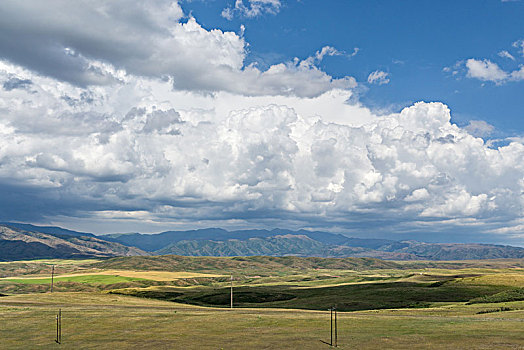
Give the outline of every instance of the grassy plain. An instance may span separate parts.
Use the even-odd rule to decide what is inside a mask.
[[[2,349],[47,349],[53,347],[83,349],[320,349],[330,347],[321,341],[329,341],[329,314],[326,309],[336,304],[339,311],[339,347],[365,349],[524,349],[524,261],[511,260],[431,263],[417,262],[412,264],[366,260],[303,260],[295,258],[210,258],[148,257],[143,260],[134,258],[100,261],[52,262],[59,271],[53,294],[48,292],[49,261],[31,261],[0,264],[0,293],[8,295],[0,298],[0,336]],[[63,315],[63,345],[54,344],[56,311],[61,307]],[[235,310],[229,309],[229,273],[234,275]]]
[[[0,334],[3,349],[48,349],[54,347],[68,349],[318,349],[329,348],[322,341],[329,341],[329,312],[277,309],[229,309],[206,308],[141,298],[95,293],[47,293],[11,296],[0,299],[0,313],[3,320],[0,324]],[[516,311],[478,313],[495,309],[493,305],[471,305],[455,304],[437,308],[385,310],[358,312],[342,312],[338,313],[339,347],[343,349],[407,349],[516,349],[524,347],[524,338],[522,326],[524,319],[524,302],[497,304]],[[63,338],[60,346],[54,343],[55,317],[58,307],[63,311]]]

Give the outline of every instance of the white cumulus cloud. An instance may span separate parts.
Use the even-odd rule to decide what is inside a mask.
[[[0,201],[3,218],[18,207],[19,220],[30,214],[24,209],[31,203],[48,203],[31,215],[57,219],[60,215],[97,220],[146,220],[153,223],[182,221],[201,222],[221,226],[231,222],[278,226],[291,222],[298,226],[325,226],[382,225],[392,232],[423,222],[436,226],[471,220],[489,223],[489,231],[511,236],[503,230],[507,222],[522,217],[524,182],[524,146],[519,140],[493,150],[467,128],[462,129],[451,123],[449,110],[444,104],[419,102],[397,113],[376,117],[362,107],[345,105],[347,95],[330,93],[314,98],[283,96],[269,99],[224,93],[205,95],[173,90],[169,81],[131,76],[122,84],[82,88],[34,73],[15,65],[4,63],[0,67],[0,85],[15,78],[27,82],[16,88],[0,89],[0,187],[8,186],[17,199],[3,197]]]
[[[517,69],[513,68],[514,69],[505,70],[496,63],[488,59],[481,59],[469,58],[471,59],[457,61],[453,67],[444,67],[443,72],[451,72],[453,76],[459,76],[460,73],[465,71],[467,77],[484,81],[489,81],[499,85],[509,82],[516,82],[524,80],[524,69],[522,64],[519,64]],[[516,63],[518,59],[507,50],[503,50],[496,54],[500,57],[509,59]],[[513,48],[522,49],[522,56],[524,57],[524,40],[518,40],[512,44]]]
[[[486,59],[482,60],[472,59],[468,59],[466,62],[466,66],[468,70],[467,77],[479,79],[485,81],[502,82],[508,78],[508,74],[500,68],[497,64],[490,61]]]
[[[493,131],[494,130],[494,126],[484,121],[480,120],[471,120],[468,125],[467,125],[463,128],[469,133],[474,136],[481,137],[489,136]]]
[[[501,69],[497,64],[485,59],[484,60],[468,59],[465,64],[467,69],[467,76],[470,78],[475,78],[484,81],[490,81],[499,84],[509,81],[519,81],[524,80],[524,66],[520,66],[518,70],[507,72]]]

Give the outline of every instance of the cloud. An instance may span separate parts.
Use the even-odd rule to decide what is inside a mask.
[[[472,135],[478,137],[484,137],[488,136],[493,132],[494,128],[495,127],[486,122],[481,120],[471,120],[468,125],[465,126],[464,129],[465,130]]]
[[[511,72],[510,76],[510,80],[517,81],[524,80],[524,65],[521,65],[519,69],[512,72]]]
[[[207,93],[221,91],[250,95],[278,95],[282,94],[313,97],[335,88],[349,88],[356,83],[352,77],[334,79],[307,60],[277,63],[263,72],[254,65],[245,66],[246,44],[243,37],[231,32],[225,32],[218,29],[206,30],[191,16],[184,22],[184,15],[178,3],[166,0],[157,0],[149,2],[133,2],[118,0],[109,2],[98,0],[67,3],[57,0],[43,2],[30,0],[23,3],[11,0],[0,2],[0,54],[7,60],[43,74],[81,87],[123,84],[129,75],[171,80],[175,89]],[[280,5],[279,1],[251,1],[248,7],[237,1],[238,6],[253,14],[262,11],[277,11]]]
[[[383,71],[377,70],[371,73],[370,73],[367,79],[368,83],[372,84],[376,84],[381,85],[390,83],[389,74]]]
[[[24,79],[12,78],[10,79],[9,79],[3,83],[3,89],[7,91],[10,91],[14,89],[24,89],[28,87],[32,84],[31,80],[27,79]]]
[[[423,222],[426,231],[470,220],[486,224],[490,231],[509,237],[512,233],[503,230],[507,222],[522,217],[522,192],[524,188],[524,144],[515,140],[503,147],[491,148],[472,134],[472,127],[485,133],[490,126],[474,120],[464,129],[450,123],[450,110],[443,104],[419,102],[397,113],[376,117],[363,107],[346,105],[348,91],[330,91],[316,98],[244,96],[225,92],[209,95],[173,90],[170,81],[128,75],[123,84],[82,88],[34,73],[15,65],[4,63],[0,66],[0,84],[14,78],[32,81],[31,89],[0,89],[0,187],[9,189],[11,195],[0,198],[0,208],[7,208],[15,197],[17,210],[2,211],[2,219],[30,220],[41,215],[56,222],[61,217],[121,222],[127,220],[156,225],[160,223],[190,222],[211,225],[327,227],[359,228],[360,232],[387,228],[391,233],[415,229]],[[31,203],[49,203],[45,210]]]
[[[513,81],[516,82],[524,80],[524,70],[523,65],[519,65],[518,69],[511,70],[507,71],[503,69],[496,63],[488,59],[481,59],[469,58],[471,59],[457,61],[452,67],[444,67],[443,72],[451,72],[453,76],[457,76],[465,71],[467,77],[481,80],[493,82],[498,85]],[[518,60],[506,50],[503,50],[498,53],[498,57],[507,58],[514,62]],[[512,46],[519,49],[523,48],[521,53],[524,58],[524,40],[518,40],[513,43]]]
[[[521,56],[523,56],[524,58],[524,39],[519,39],[521,40],[518,40],[513,43],[512,44],[513,47],[519,49],[520,51]]]
[[[359,51],[360,53],[360,48],[356,47],[352,50],[354,51],[350,54],[349,53],[349,57],[353,57],[357,55],[358,53]]]
[[[507,58],[513,61],[515,61],[515,57],[508,52],[509,51],[504,50],[502,52],[501,50],[498,54],[500,57]]]
[[[319,61],[321,61],[326,55],[329,56],[333,56],[342,55],[342,53],[334,48],[335,47],[328,46],[326,46],[316,53],[315,58]]]
[[[490,61],[486,59],[484,60],[468,59],[466,62],[466,66],[468,70],[467,77],[479,79],[485,81],[502,82],[508,78],[508,74],[500,68],[497,64]]]
[[[306,64],[312,66],[319,63],[327,56],[344,56],[348,58],[351,58],[357,55],[360,49],[358,48],[354,48],[352,54],[346,54],[345,52],[337,50],[337,49],[331,46],[324,46],[321,50],[317,51],[314,56],[311,56],[303,60],[302,64]]]
[[[281,4],[280,0],[247,0],[247,6],[243,0],[236,0],[234,6],[235,7],[228,7],[224,9],[221,14],[225,19],[232,20],[236,16],[248,18],[252,18],[260,16],[264,14],[271,14],[276,15],[280,10]]]
[[[484,81],[490,81],[499,84],[505,83],[509,81],[519,81],[524,80],[524,70],[523,66],[520,66],[520,69],[509,72],[502,70],[497,64],[485,59],[484,60],[468,59],[465,64],[467,71],[467,77],[472,78],[478,79]]]

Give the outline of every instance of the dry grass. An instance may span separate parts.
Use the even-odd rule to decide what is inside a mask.
[[[58,279],[68,277],[90,276],[94,276],[98,275],[103,276],[117,276],[124,277],[145,279],[157,281],[172,281],[177,279],[207,277],[211,278],[224,276],[225,275],[190,272],[152,271],[113,270],[89,270],[89,272],[66,274],[58,274],[54,277]],[[26,279],[31,280],[36,280],[40,279],[45,280],[49,279],[51,275],[47,274],[45,275],[28,275],[0,278],[0,281],[13,279],[22,280]]]
[[[191,294],[224,292],[227,298],[229,281],[223,278],[232,271],[237,278],[234,288],[255,291],[280,292],[294,290],[303,298],[273,303],[281,309],[259,307],[238,309],[202,307],[157,300],[98,292],[90,283],[64,284],[63,290],[87,290],[80,292],[18,294],[0,298],[0,349],[48,349],[58,345],[54,343],[56,311],[61,307],[63,314],[63,349],[326,349],[330,348],[320,340],[329,341],[329,312],[288,309],[302,302],[307,306],[321,305],[323,309],[346,298],[354,303],[360,299],[383,303],[388,300],[433,300],[427,308],[375,310],[339,313],[339,348],[347,349],[524,349],[524,301],[467,305],[457,300],[467,300],[468,293],[483,295],[524,286],[524,271],[518,261],[494,261],[482,266],[481,262],[451,263],[449,268],[442,268],[443,262],[431,269],[419,263],[411,269],[386,268],[380,265],[380,269],[360,268],[358,272],[345,265],[333,269],[322,260],[317,261],[321,269],[296,264],[305,262],[292,260],[293,267],[276,263],[289,261],[284,259],[254,258],[219,259],[201,258],[149,257],[145,259],[114,259],[106,270],[90,265],[90,261],[68,261],[44,260],[0,265],[2,276],[49,279],[49,265],[54,264],[58,276],[63,278],[89,276],[104,278],[111,276],[146,279],[142,291],[175,291]],[[185,280],[193,279],[197,286],[190,288],[168,286]],[[138,263],[144,260],[154,267],[152,271],[142,270]],[[183,272],[186,263],[192,266]],[[327,260],[334,265],[342,262]],[[116,260],[120,265],[110,265]]]
[[[95,293],[50,293],[21,295],[0,298],[0,334],[2,341],[1,349],[47,349],[54,347],[55,315],[59,307],[63,314],[63,349],[317,349],[330,348],[320,340],[329,341],[329,312],[267,309],[222,309],[204,308],[146,299]],[[495,314],[476,314],[483,306],[452,305],[440,308],[409,310],[386,310],[352,313],[339,313],[339,348],[344,349],[431,349],[515,349],[524,348],[524,335],[521,331],[524,314],[522,310],[502,312]],[[508,304],[510,308],[524,308],[524,302]]]
[[[524,287],[524,272],[519,273],[511,273],[489,274],[477,277],[465,278],[463,283],[473,283],[481,285],[501,285],[517,287]]]

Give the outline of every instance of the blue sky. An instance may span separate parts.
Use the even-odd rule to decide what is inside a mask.
[[[341,232],[351,236],[450,242],[491,242],[524,245],[524,93],[524,1],[295,1],[271,0],[185,1],[159,0],[144,2],[125,0],[59,1],[1,1],[0,7],[0,220],[52,225],[98,233],[222,227],[228,229],[259,228],[315,229]]]
[[[247,61],[254,61],[264,65],[292,59],[294,57],[305,58],[320,47],[329,45],[348,54],[359,48],[358,54],[353,57],[339,56],[326,58],[320,66],[332,76],[353,75],[358,81],[366,82],[368,75],[375,70],[382,70],[390,74],[390,83],[378,86],[369,86],[359,101],[373,108],[397,111],[415,101],[442,101],[452,108],[454,122],[465,126],[471,119],[482,119],[495,127],[494,134],[507,136],[524,133],[524,88],[522,82],[512,82],[501,84],[466,78],[464,74],[453,76],[443,71],[444,67],[451,67],[459,61],[471,58],[492,60],[505,70],[514,70],[524,63],[522,48],[512,47],[513,43],[522,38],[523,28],[524,1],[487,1],[310,1],[284,1],[276,14],[266,14],[250,18],[239,14],[229,20],[219,15],[224,7],[233,7],[233,1],[192,1],[183,4],[183,8],[190,12],[207,28],[221,28],[237,32],[241,25],[246,26],[245,37],[250,45]],[[502,50],[511,53],[515,61],[498,55]]]

